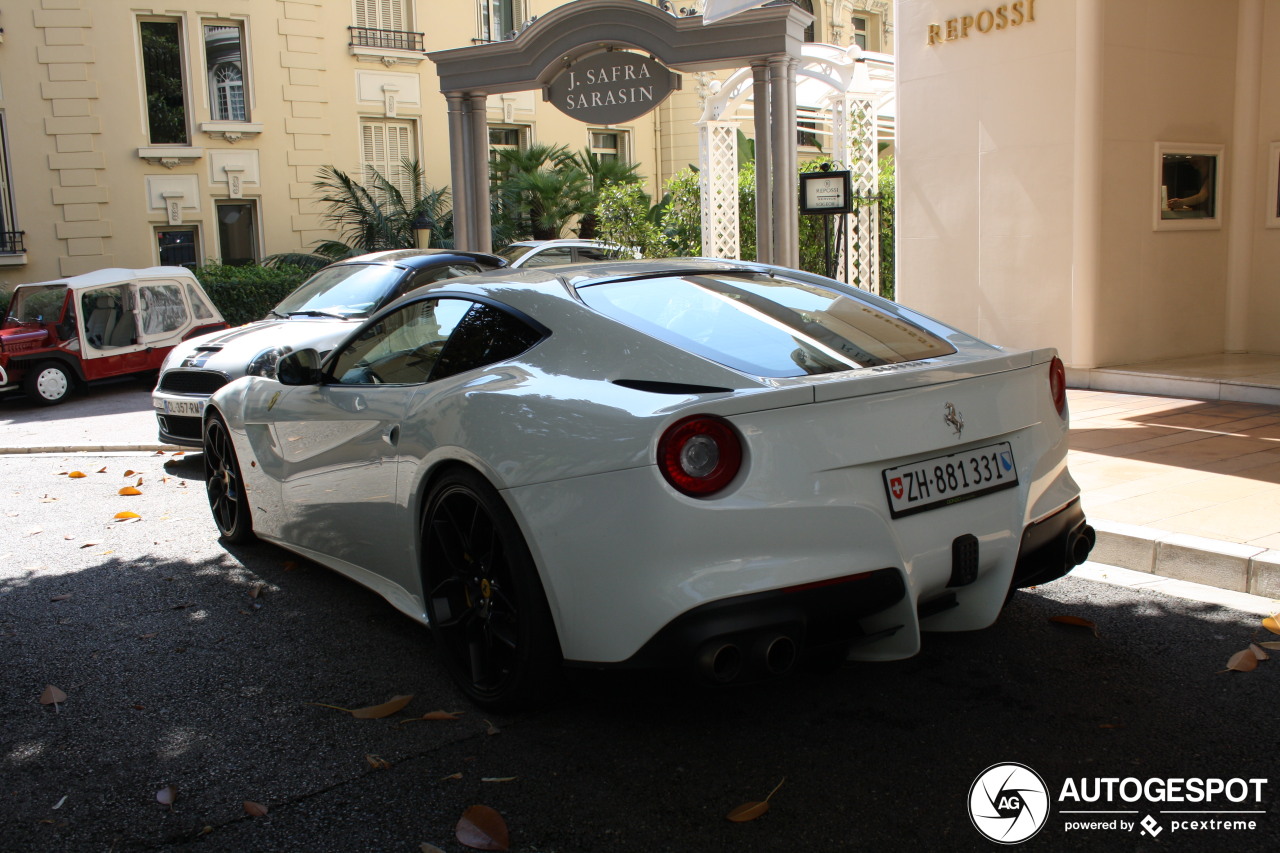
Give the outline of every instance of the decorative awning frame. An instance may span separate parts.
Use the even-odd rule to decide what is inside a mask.
[[[560,70],[580,58],[603,50],[622,49],[645,52],[675,71],[694,72],[753,67],[755,92],[755,115],[757,137],[772,140],[763,153],[757,148],[757,199],[769,199],[767,204],[756,203],[757,233],[769,236],[767,248],[758,259],[795,267],[798,263],[798,165],[794,124],[797,68],[801,59],[804,31],[814,17],[791,3],[754,9],[706,26],[700,16],[675,17],[641,0],[577,0],[551,10],[511,40],[429,53],[428,57],[435,65],[447,103],[456,246],[472,251],[492,251],[492,242],[487,115],[488,96],[544,88]]]

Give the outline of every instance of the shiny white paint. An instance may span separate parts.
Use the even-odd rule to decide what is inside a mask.
[[[673,618],[706,601],[886,568],[901,570],[909,592],[902,603],[863,622],[869,630],[902,626],[894,635],[854,650],[863,659],[895,659],[915,653],[921,630],[967,630],[987,626],[996,617],[1009,585],[1023,527],[1071,502],[1079,493],[1065,466],[1067,423],[1052,407],[1047,374],[1052,350],[1006,352],[888,303],[876,303],[946,336],[960,350],[954,355],[889,370],[872,368],[810,378],[767,380],[750,377],[654,340],[586,309],[554,275],[530,270],[494,283],[459,278],[432,289],[433,294],[483,295],[524,312],[552,329],[551,336],[516,360],[420,386],[287,387],[256,376],[230,384],[212,402],[231,427],[259,534],[371,586],[408,615],[425,622],[416,532],[430,478],[444,464],[466,464],[498,487],[523,531],[541,575],[566,659],[597,662],[624,661]],[[882,469],[999,440],[1012,444],[1020,476],[1019,487],[897,520],[889,518]],[[726,416],[744,437],[746,465],[727,490],[709,499],[686,498],[667,486],[654,463],[657,441],[668,425],[693,412]],[[982,556],[978,581],[956,591],[960,606],[918,623],[915,604],[943,591],[950,573],[952,540],[965,532],[979,536]],[[657,379],[723,387],[731,391],[677,396],[635,391],[611,383],[618,379]],[[595,278],[659,266],[598,264],[563,275]],[[943,418],[949,402],[965,417],[961,436]]]

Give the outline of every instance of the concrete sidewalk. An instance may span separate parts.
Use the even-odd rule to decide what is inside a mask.
[[[1071,424],[1069,467],[1081,488],[1086,514],[1099,533],[1092,561],[1276,599],[1280,597],[1280,407],[1253,403],[1191,400],[1102,391],[1070,390]]]
[[[1280,405],[1182,399],[1076,388],[1068,392],[1072,417],[1070,470],[1081,487],[1086,515],[1099,532],[1093,562],[1280,600]],[[96,389],[59,406],[45,409],[18,397],[0,402],[0,454],[178,450],[159,441],[146,383],[125,383]]]

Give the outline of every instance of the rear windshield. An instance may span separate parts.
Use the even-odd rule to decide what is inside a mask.
[[[956,352],[954,347],[931,332],[880,309],[854,295],[815,285],[763,275],[718,273],[609,282],[581,287],[578,293],[588,306],[633,328],[701,356],[752,375],[771,377],[793,377],[926,359]]]

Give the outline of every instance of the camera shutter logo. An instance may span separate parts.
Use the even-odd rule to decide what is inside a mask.
[[[1034,836],[1046,824],[1050,810],[1050,798],[1044,781],[1033,769],[1017,763],[1000,763],[988,768],[979,775],[970,788],[968,806],[971,819],[976,829],[987,838],[1000,844],[1018,844]]]

